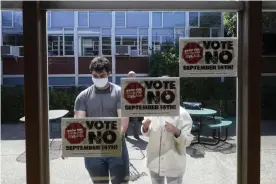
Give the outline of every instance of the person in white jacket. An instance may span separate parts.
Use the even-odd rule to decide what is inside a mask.
[[[150,172],[152,184],[164,184],[166,177],[167,181],[167,184],[182,184],[186,166],[186,147],[190,145],[193,139],[191,132],[192,126],[193,121],[188,113],[184,108],[180,107],[180,116],[170,117],[144,117],[143,124],[141,130],[144,135],[149,137],[149,140],[146,151],[147,151],[147,166]]]

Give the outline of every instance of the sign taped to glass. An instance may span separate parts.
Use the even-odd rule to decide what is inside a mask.
[[[179,38],[179,75],[181,77],[236,77],[237,75],[238,46],[238,42],[237,38],[206,38]]]
[[[122,150],[121,143],[121,139],[120,118],[62,118],[62,155],[65,157],[106,157],[108,156],[117,157],[121,156]]]
[[[121,81],[122,89],[121,104],[122,116],[129,117],[157,116],[179,116],[179,77],[159,77],[157,78],[122,78]]]

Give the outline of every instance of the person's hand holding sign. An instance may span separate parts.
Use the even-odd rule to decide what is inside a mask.
[[[146,119],[142,122],[143,124],[143,131],[146,132],[147,132],[149,127],[151,123],[151,120],[147,119]]]
[[[176,136],[174,137],[179,137],[181,133],[181,130],[177,128],[172,124],[166,121],[165,128],[167,131],[172,133]]]

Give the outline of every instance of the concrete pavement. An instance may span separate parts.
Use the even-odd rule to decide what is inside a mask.
[[[221,144],[217,146],[194,146],[187,149],[187,159],[186,172],[184,178],[185,184],[236,184],[236,151],[235,136],[231,136],[228,143]],[[25,155],[24,126],[21,124],[2,124],[1,147],[1,184],[26,184]],[[77,183],[88,184],[92,183],[84,167],[83,158],[69,158],[63,161],[60,157],[61,152],[59,148],[61,141],[60,139],[54,139],[50,148],[51,184],[75,184]],[[265,125],[270,131],[263,131],[262,142],[262,155],[261,166],[262,164],[261,181],[262,184],[272,184],[276,179],[275,171],[276,169],[276,122],[265,122]],[[151,183],[146,166],[146,161],[143,155],[146,154],[145,149],[147,142],[147,138],[143,136],[141,141],[137,141],[131,136],[127,141],[131,163],[134,165],[131,168],[131,173],[135,174],[144,172],[148,175],[143,175],[138,180],[129,183],[142,184],[149,184]],[[232,134],[236,131],[234,126],[232,129]]]

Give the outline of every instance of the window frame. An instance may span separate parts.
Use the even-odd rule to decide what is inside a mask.
[[[151,22],[152,28],[164,28],[164,21],[163,23],[164,17],[164,11],[152,11],[152,24]],[[153,21],[153,14],[155,13],[161,13],[161,27],[159,27],[157,26],[158,27],[154,26]]]
[[[205,11],[203,12],[199,12],[199,20],[198,18],[199,24],[199,28],[201,28],[201,23],[200,25],[201,17],[201,13],[220,13],[221,23],[219,27],[222,27],[223,25],[223,21],[222,17],[223,19],[223,14],[224,12],[209,11]],[[215,26],[211,26],[208,28],[212,28]],[[205,25],[203,28],[206,27]]]
[[[138,55],[140,56],[148,56],[149,54],[148,49],[149,51],[149,44],[148,39],[149,41],[148,36],[149,35],[141,35],[139,36],[139,40]],[[148,52],[147,53],[146,55],[143,54],[143,46],[144,46],[147,45],[147,49],[144,49]],[[148,44],[143,44],[143,39],[142,41],[143,37],[147,37],[147,41],[145,42]]]
[[[23,28],[23,12],[19,10],[15,10],[17,11],[13,11],[12,15],[13,15],[13,28]],[[15,26],[15,22],[17,21],[14,21],[15,18],[17,17],[13,14],[15,13],[16,13],[22,17],[22,26]]]
[[[61,56],[60,54],[61,51],[64,52],[64,45],[62,45],[62,50],[61,47],[61,40],[63,43],[63,35],[61,34],[49,34],[47,35],[48,41],[47,39],[48,43],[47,48],[48,57],[64,57],[64,56],[63,52]],[[56,37],[58,37],[58,55],[50,56],[49,55],[49,36]],[[52,50],[50,51],[53,51],[53,40],[52,43]]]
[[[221,27],[211,27],[210,30],[210,37],[214,38],[218,38],[216,37],[214,37],[212,36],[213,32],[214,28],[215,29],[219,30],[219,34],[220,33],[218,37],[224,37],[222,36],[222,32],[220,31],[222,31]]]
[[[191,28],[200,28],[200,12],[196,11],[193,11],[189,12],[189,18],[188,27]],[[197,17],[198,15],[197,19],[198,23],[198,26],[190,26],[190,13],[197,13]]]
[[[14,28],[14,11],[10,10],[1,10],[1,20],[2,20],[1,24],[2,28]],[[11,26],[3,26],[2,14],[5,12],[11,12],[12,16],[11,18],[13,19],[11,20],[12,22]]]
[[[79,47],[78,56],[83,57],[92,57],[99,56],[101,54],[100,51],[100,37],[102,36],[98,35],[79,35],[78,37],[79,43]],[[84,55],[84,50],[85,46],[83,44],[83,40],[81,39],[86,38],[93,38],[96,37],[98,38],[98,41],[93,41],[92,39],[92,47],[94,44],[94,42],[98,42],[98,50],[94,50],[98,52],[98,55]],[[89,47],[88,45],[87,47]]]
[[[89,28],[90,26],[90,11],[77,11],[78,13],[78,21],[79,19],[79,13],[86,13],[87,17],[87,26],[80,26],[79,24],[79,20],[77,26],[77,27],[84,28]]]
[[[74,56],[75,52],[74,54],[75,51],[74,46],[74,34],[67,33],[66,34],[64,30],[63,33],[63,56]],[[73,38],[72,44],[73,50],[73,55],[67,55],[65,51],[66,44],[64,43],[66,43],[65,38],[67,36],[72,36]]]
[[[126,18],[127,20],[126,12],[127,11],[115,11],[115,28],[126,28],[127,26],[127,21]],[[124,26],[117,26],[116,23],[117,18],[116,17],[116,13],[124,13]]]
[[[112,54],[112,36],[110,35],[102,35],[100,36],[101,40],[100,38],[100,43],[101,53],[100,54],[104,56],[111,56]],[[110,51],[110,55],[105,55],[103,52],[103,50],[107,50],[108,49],[103,49],[103,46],[108,46],[109,44],[103,44],[103,38],[106,38],[104,37],[110,38]]]

